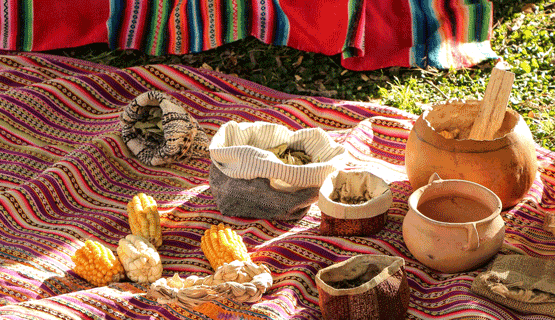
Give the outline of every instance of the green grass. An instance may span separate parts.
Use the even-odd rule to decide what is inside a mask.
[[[58,50],[50,52],[123,68],[138,65],[162,63],[187,65],[208,68],[235,75],[281,91],[295,94],[324,96],[339,99],[376,102],[420,114],[423,106],[429,105],[452,98],[467,99],[482,99],[494,63],[490,61],[472,68],[457,70],[447,70],[404,68],[395,67],[372,71],[358,72],[346,70],[340,64],[340,57],[304,52],[290,48],[266,45],[251,37],[207,52],[177,56],[171,55],[155,57],[131,50],[109,51],[106,45],[93,45],[74,49]],[[555,152],[555,0],[540,0],[528,5],[514,0],[494,0],[494,22],[492,48],[510,67],[516,75],[509,106],[519,112],[527,122],[538,144]]]

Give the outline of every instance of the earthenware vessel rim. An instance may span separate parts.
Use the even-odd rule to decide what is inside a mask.
[[[435,147],[442,150],[475,153],[492,152],[514,144],[519,140],[519,136],[520,134],[517,129],[519,127],[526,124],[522,116],[510,108],[507,112],[516,118],[515,124],[508,133],[492,140],[455,139],[447,139],[436,131],[434,129],[431,124],[426,118],[430,111],[426,111],[417,119],[413,128],[418,139]],[[418,126],[416,123],[422,121],[424,125]]]
[[[453,179],[439,179],[439,178],[418,189],[412,193],[408,200],[409,207],[420,217],[432,223],[447,227],[462,227],[471,224],[482,224],[490,221],[496,218],[502,212],[502,204],[499,197],[489,189],[479,184],[467,180]],[[492,214],[485,218],[479,220],[463,222],[449,222],[441,221],[430,218],[422,213],[417,208],[419,199],[426,190],[440,184],[452,184],[455,183],[463,183],[475,186],[483,190],[485,194],[492,198],[496,202],[496,206]],[[455,195],[465,196],[465,194],[461,192],[456,192]],[[429,179],[432,180],[433,176]],[[438,177],[437,174],[434,175]]]

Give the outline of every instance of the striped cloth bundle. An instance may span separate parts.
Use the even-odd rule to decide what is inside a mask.
[[[472,66],[484,60],[497,57],[490,47],[492,20],[492,3],[487,0],[312,0],[308,1],[288,0],[114,0],[62,1],[38,0],[1,0],[3,12],[0,16],[0,50],[39,51],[79,46],[94,43],[108,43],[112,49],[137,49],[152,55],[197,53],[252,36],[267,44],[286,45],[300,50],[331,55],[342,54],[342,65],[351,70],[369,70],[393,66],[412,67],[460,68]]]
[[[359,254],[379,254],[404,258],[411,295],[406,319],[507,319],[548,320],[547,316],[519,313],[471,292],[472,281],[484,268],[453,274],[436,273],[415,260],[403,241],[401,227],[407,209],[407,199],[412,191],[404,170],[404,152],[406,140],[415,116],[396,109],[369,103],[331,100],[327,98],[288,95],[229,75],[180,65],[155,65],[118,69],[68,58],[31,53],[0,56],[0,319],[13,319],[321,319],[315,277],[319,270]],[[224,216],[217,210],[208,181],[210,159],[202,158],[153,167],[145,165],[132,155],[123,141],[118,117],[126,105],[137,96],[151,90],[162,91],[181,102],[211,138],[224,123],[262,121],[284,125],[291,130],[320,126],[332,139],[345,147],[352,158],[348,166],[366,168],[383,177],[391,186],[393,200],[384,229],[372,237],[327,237],[319,234],[320,212],[315,204],[301,220],[275,220],[249,219]],[[200,246],[201,237],[211,225],[223,223],[232,227],[243,239],[253,262],[266,264],[275,282],[259,302],[242,304],[229,300],[207,304],[188,310],[176,306],[159,304],[146,294],[149,286],[123,281],[100,287],[93,287],[72,271],[71,255],[88,239],[94,239],[115,251],[119,240],[130,233],[126,208],[128,201],[139,192],[152,195],[158,203],[161,217],[163,245],[158,249],[166,278],[178,272],[182,278],[192,275],[205,277],[213,272]],[[555,154],[537,147],[541,168],[529,193],[517,206],[502,213],[507,227],[504,245],[499,255],[515,253],[549,259],[555,258],[555,237],[541,228],[546,212],[555,212]]]

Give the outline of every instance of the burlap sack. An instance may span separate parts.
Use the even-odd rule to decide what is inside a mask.
[[[311,204],[317,202],[319,188],[328,174],[334,171],[342,164],[345,148],[332,140],[322,128],[311,128],[292,131],[284,126],[264,122],[242,123],[231,121],[222,126],[214,136],[209,147],[212,164],[210,168],[210,187],[219,210],[226,215],[252,218],[271,219],[298,219],[305,215]],[[268,150],[285,143],[291,148],[304,151],[313,159],[312,163],[301,165],[285,164]]]
[[[555,317],[555,261],[551,260],[521,255],[498,255],[488,266],[487,271],[480,273],[474,280],[470,290],[500,304],[519,311],[527,313],[534,313],[547,315]]]
[[[156,91],[149,91],[138,96],[127,105],[120,116],[120,121],[122,125],[122,137],[127,146],[140,161],[149,165],[156,166],[185,160],[189,158],[202,158],[208,156],[208,147],[210,140],[198,123],[186,110],[184,105],[164,92]],[[161,130],[161,133],[153,133]]]
[[[315,279],[319,295],[319,303],[324,320],[342,320],[346,319],[357,320],[390,320],[403,319],[408,307],[410,296],[410,290],[405,269],[405,263],[403,258],[383,255],[358,255],[341,262],[320,270],[317,274]]]

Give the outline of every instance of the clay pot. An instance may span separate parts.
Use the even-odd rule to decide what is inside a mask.
[[[482,185],[493,191],[501,199],[503,208],[507,208],[516,205],[528,192],[535,178],[538,167],[534,142],[530,130],[521,116],[513,110],[507,110],[502,127],[497,133],[493,140],[477,141],[466,138],[473,121],[478,113],[480,105],[478,101],[469,101],[465,102],[452,102],[441,105],[434,106],[433,110],[426,112],[416,120],[407,142],[405,154],[405,163],[407,175],[412,186],[415,190],[427,184],[428,177],[436,171],[443,179],[459,179],[472,181]],[[439,133],[443,130],[451,130],[459,127],[463,131],[458,139],[447,139]]]
[[[408,308],[410,297],[410,290],[405,269],[405,262],[403,258],[383,255],[366,254],[358,255],[320,270],[318,272],[315,279],[319,296],[319,305],[322,312],[322,318],[326,320],[343,320],[347,319],[368,320],[390,320],[403,319]]]
[[[430,179],[429,184],[414,191],[408,201],[409,209],[404,219],[402,229],[404,241],[410,251],[418,261],[431,268],[446,273],[454,273],[470,270],[483,264],[499,251],[503,243],[505,231],[505,224],[500,214],[501,210],[501,201],[492,191],[478,184],[464,180],[441,180],[435,173]],[[427,211],[421,209],[429,200],[434,206]],[[437,202],[440,198],[444,203]]]
[[[370,236],[380,231],[384,226],[387,219],[387,212],[392,204],[393,198],[389,185],[382,179],[368,171],[362,170],[340,170],[331,173],[327,176],[319,190],[318,205],[321,211],[320,234],[328,236]],[[338,202],[339,199],[331,200],[339,195],[338,189],[342,189],[342,198],[364,198],[365,194],[369,199],[363,202],[354,204]]]

